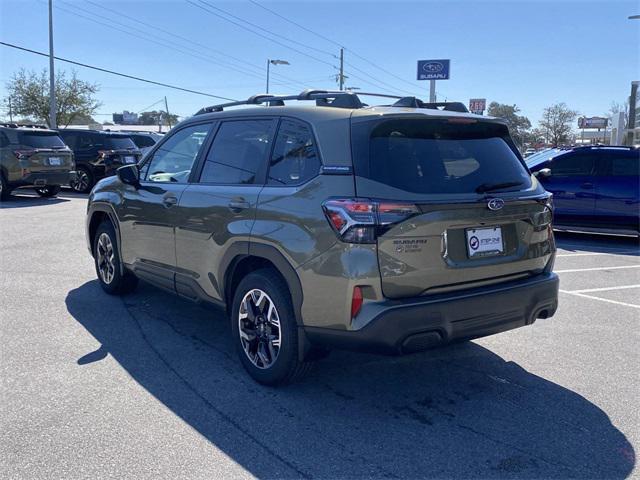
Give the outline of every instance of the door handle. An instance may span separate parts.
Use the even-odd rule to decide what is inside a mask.
[[[243,200],[233,200],[228,203],[228,208],[234,212],[239,212],[245,209],[251,208],[249,202],[247,202]]]
[[[166,207],[170,207],[177,204],[178,200],[176,196],[171,195],[169,196],[165,196],[162,201],[163,203]]]

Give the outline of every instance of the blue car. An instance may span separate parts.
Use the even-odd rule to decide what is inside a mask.
[[[640,235],[640,150],[632,147],[614,146],[594,146],[592,147],[579,147],[568,150],[558,149],[549,149],[530,156],[525,160],[529,168],[548,191],[553,192],[555,209],[554,216],[555,229],[564,230],[572,230],[601,233],[611,233]]]

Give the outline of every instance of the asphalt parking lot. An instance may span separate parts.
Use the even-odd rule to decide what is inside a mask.
[[[40,199],[25,191],[0,207],[0,364],[2,384],[0,403],[0,475],[4,478],[218,478],[222,477],[309,478],[625,478],[637,476],[636,452],[640,447],[640,352],[640,249],[635,239],[557,234],[559,250],[555,268],[561,278],[560,306],[556,316],[528,327],[460,345],[405,357],[387,357],[335,352],[300,383],[276,390],[253,384],[236,359],[225,320],[220,313],[180,300],[146,285],[124,298],[109,297],[100,290],[84,240],[86,198],[66,191],[56,199]]]

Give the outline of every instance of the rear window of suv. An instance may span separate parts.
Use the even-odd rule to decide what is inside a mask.
[[[357,175],[409,192],[423,194],[474,193],[484,185],[513,184],[498,191],[520,190],[531,186],[529,172],[515,153],[505,125],[486,122],[468,123],[455,123],[445,120],[425,119],[393,119],[389,120],[378,120],[353,124],[354,167]]]
[[[104,138],[102,140],[105,148],[110,150],[129,149],[135,149],[137,148],[135,144],[132,139],[128,136],[104,135]]]
[[[36,148],[64,148],[66,145],[59,136],[59,135],[53,132],[26,132],[18,131],[18,144],[29,147]]]

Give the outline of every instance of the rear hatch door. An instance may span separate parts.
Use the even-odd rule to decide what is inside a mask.
[[[141,152],[130,137],[126,135],[106,135],[104,141],[104,149],[102,150],[104,159],[113,163],[122,165],[138,163],[142,156]]]
[[[69,171],[74,168],[73,154],[56,132],[48,131],[40,131],[35,129],[32,131],[22,131],[18,132],[18,147],[15,152],[19,159],[23,168],[27,169],[35,173]]]
[[[378,257],[383,293],[390,298],[404,298],[501,282],[540,273],[548,263],[554,247],[550,228],[551,214],[548,194],[530,174],[513,145],[505,126],[497,122],[460,118],[427,118],[422,114],[418,117],[400,117],[353,121],[352,132],[357,197],[402,202],[415,206],[412,214],[401,220],[380,228],[377,237]]]

